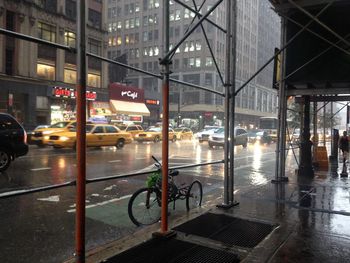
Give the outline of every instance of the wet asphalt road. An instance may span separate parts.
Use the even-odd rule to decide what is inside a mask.
[[[48,191],[23,196],[0,199],[0,243],[1,249],[0,254],[1,262],[60,262],[73,256],[74,250],[75,187],[67,187]],[[130,221],[127,214],[127,203],[131,194],[139,188],[144,186],[146,176],[135,177],[106,181],[87,185],[86,198],[87,202],[86,217],[86,239],[87,249],[102,245],[135,232],[136,228]],[[5,192],[28,188],[61,183],[74,180],[76,175],[75,153],[71,149],[56,150],[49,148],[37,148],[33,146],[27,156],[17,159],[10,167],[5,174],[0,174],[0,192]],[[151,155],[161,158],[161,144],[148,143],[142,144],[132,143],[119,150],[110,147],[88,149],[87,156],[87,178],[95,178],[146,170],[154,168]],[[245,149],[238,145],[235,150],[235,187],[236,191],[247,189],[252,186],[267,184],[273,178],[275,161],[274,149],[275,145],[264,146],[256,145],[250,145]],[[209,149],[206,143],[200,144],[194,141],[181,141],[174,143],[170,143],[170,166],[213,161],[223,159],[223,149]],[[191,168],[180,171],[177,181],[189,183],[195,178],[202,182],[204,189],[204,206],[207,199],[221,198],[223,183],[223,164]],[[176,213],[183,213],[185,209],[182,203],[177,204]]]

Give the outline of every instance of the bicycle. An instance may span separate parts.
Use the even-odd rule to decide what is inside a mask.
[[[152,157],[155,161],[155,165],[158,169],[157,171],[147,178],[147,186],[139,189],[131,196],[128,205],[128,214],[130,219],[136,226],[149,225],[156,223],[161,219],[161,198],[162,194],[161,171],[161,164],[153,155]],[[177,170],[170,170],[168,176],[169,180],[168,187],[168,204],[173,202],[173,210],[175,210],[175,204],[177,200],[186,200],[186,208],[188,212],[192,208],[194,208],[201,206],[203,193],[202,186],[199,180],[194,180],[190,185],[183,184],[179,186],[175,184],[174,179],[179,173]]]

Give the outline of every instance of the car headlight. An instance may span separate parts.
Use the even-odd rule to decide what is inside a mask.
[[[213,136],[211,134],[209,137],[209,140],[212,140],[213,138]]]
[[[50,136],[44,136],[45,141],[46,140],[49,140]]]
[[[42,133],[43,135],[47,135],[53,133],[55,131],[43,131]]]
[[[261,136],[257,136],[256,139],[259,140],[261,139]]]
[[[64,136],[60,136],[60,141],[65,141],[69,140],[69,137]]]
[[[147,137],[152,137],[152,135],[151,134],[147,134]]]
[[[139,137],[139,134],[136,134],[135,137]]]

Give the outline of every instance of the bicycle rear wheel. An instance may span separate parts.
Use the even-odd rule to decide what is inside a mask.
[[[134,193],[131,197],[128,204],[128,213],[129,217],[133,223],[137,226],[146,225],[150,225],[155,223],[159,221],[161,216],[161,199],[160,192],[152,188],[141,188]]]
[[[190,185],[186,195],[186,207],[188,212],[191,209],[201,206],[203,193],[202,186],[202,184],[197,180],[196,180]]]

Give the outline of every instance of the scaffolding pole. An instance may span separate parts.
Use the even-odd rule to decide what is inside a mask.
[[[77,140],[76,144],[77,156],[77,164],[76,209],[76,230],[75,234],[76,246],[76,250],[75,255],[77,263],[81,263],[85,262],[85,206],[86,184],[86,76],[87,78],[86,64],[86,0],[78,0],[77,5],[78,15],[77,19],[78,43],[78,54],[77,58],[78,64],[78,74],[77,97]]]

